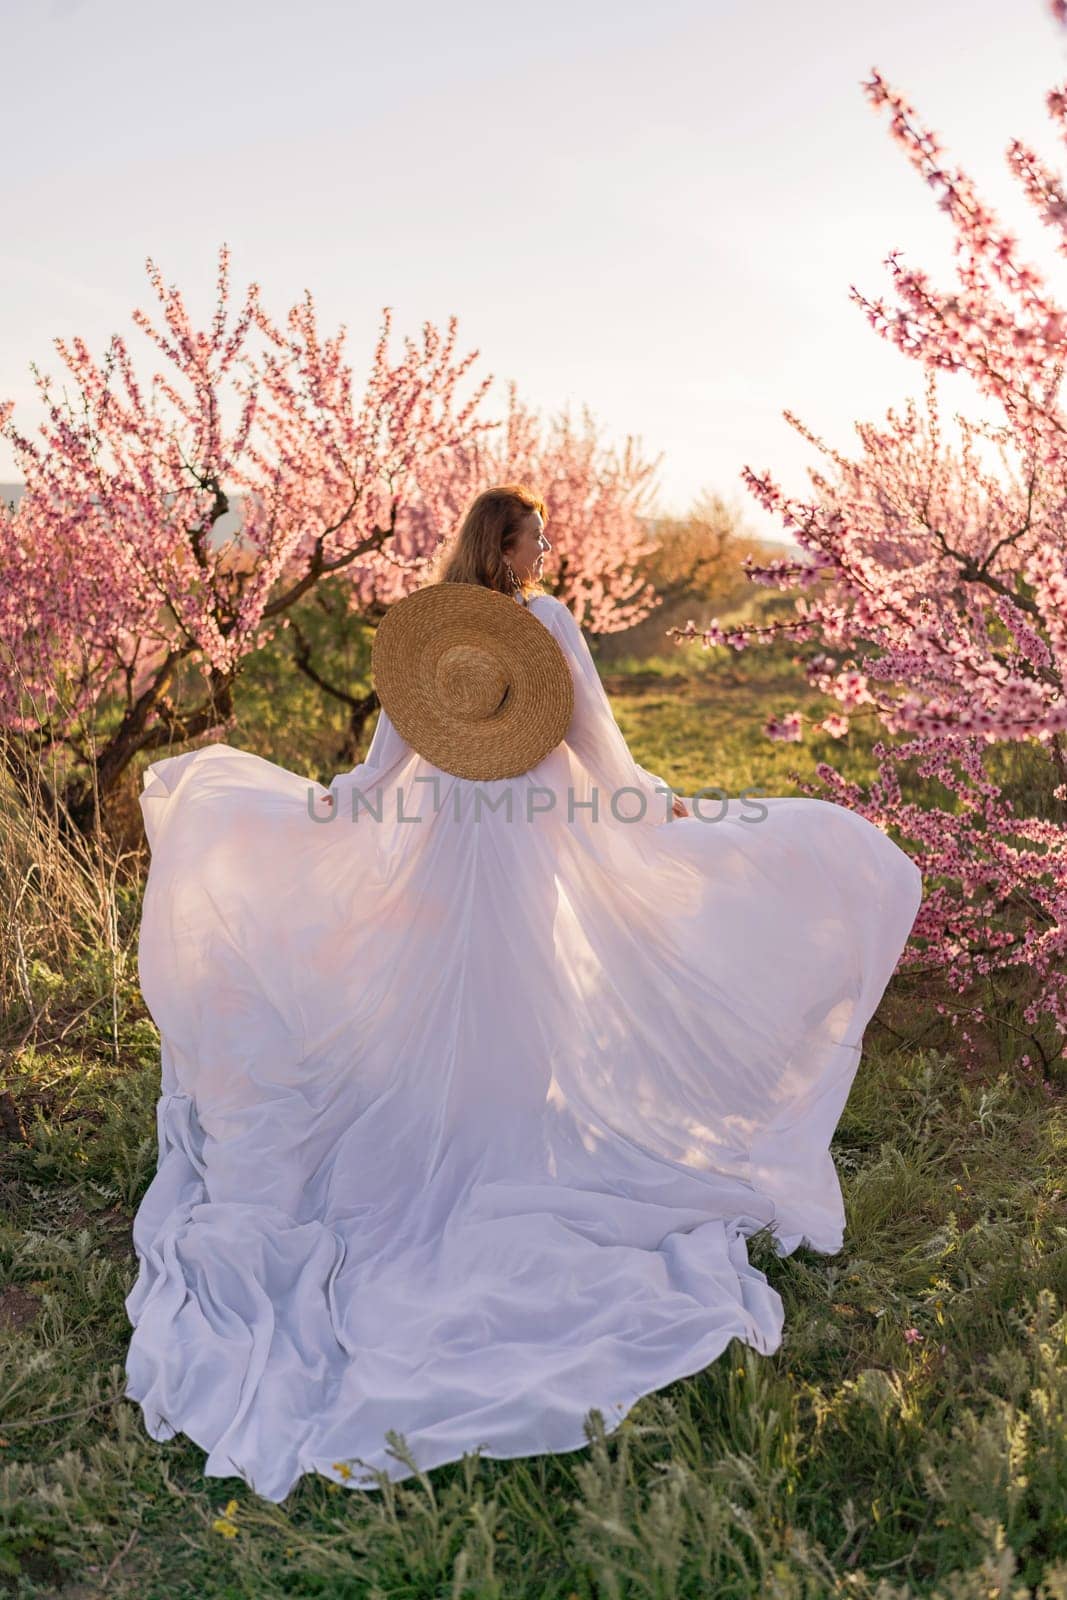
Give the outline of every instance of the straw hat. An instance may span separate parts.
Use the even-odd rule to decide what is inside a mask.
[[[372,647],[372,675],[380,702],[403,738],[431,764],[455,776],[482,781],[513,777],[530,770],[564,739],[573,713],[574,688],[569,665],[557,640],[534,615],[514,599],[480,584],[435,582],[393,604],[377,628]]]

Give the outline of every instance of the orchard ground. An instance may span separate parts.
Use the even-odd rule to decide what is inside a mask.
[[[785,1335],[778,1353],[764,1358],[736,1342],[708,1369],[641,1400],[612,1435],[591,1417],[589,1446],[560,1456],[501,1462],[469,1458],[368,1495],[307,1476],[279,1507],[259,1500],[238,1480],[203,1479],[203,1452],[180,1436],[163,1446],[146,1437],[137,1407],[122,1397],[128,1328],[123,1303],[135,1277],[130,1220],[155,1168],[159,1043],[136,986],[134,951],[144,864],[112,887],[107,940],[88,939],[78,897],[45,908],[70,922],[63,950],[28,948],[6,988],[0,1052],[0,1595],[187,1600],[320,1596],[335,1600],[632,1600],[805,1600],[809,1597],[1067,1597],[1067,1111],[1063,1076],[1046,1087],[1019,1075],[1018,997],[1005,996],[986,1059],[964,1072],[926,974],[897,975],[868,1030],[862,1065],[832,1146],[848,1210],[844,1249],[834,1258],[803,1251],[781,1261],[764,1235],[750,1240],[750,1254],[785,1300]],[[634,756],[685,795],[704,786],[797,793],[787,774],[824,758],[860,782],[875,770],[861,726],[842,744],[820,734],[799,745],[771,745],[759,735],[765,718],[799,706],[817,716],[834,708],[810,695],[789,651],[675,652],[614,660],[603,676]],[[320,780],[332,776],[345,718],[269,651],[251,661],[228,740]],[[139,776],[131,775],[125,828],[133,838]],[[1014,750],[1016,789],[1026,791],[1025,758]]]

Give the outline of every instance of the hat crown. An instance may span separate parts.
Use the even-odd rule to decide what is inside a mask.
[[[435,665],[435,689],[442,706],[455,716],[466,721],[477,721],[489,717],[501,706],[508,689],[508,675],[492,652],[477,644],[464,642],[449,646],[440,653]]]

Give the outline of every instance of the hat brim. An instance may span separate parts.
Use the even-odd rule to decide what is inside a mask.
[[[431,583],[393,604],[379,625],[372,644],[372,675],[379,700],[402,737],[428,762],[451,775],[482,781],[518,776],[532,769],[564,739],[574,711],[574,686],[569,665],[557,640],[533,614],[508,597],[479,584]],[[484,661],[493,681],[504,684],[498,705],[483,714],[463,714],[439,695],[437,668],[442,652],[464,645]]]

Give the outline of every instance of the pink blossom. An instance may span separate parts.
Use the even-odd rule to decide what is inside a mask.
[[[802,719],[799,713],[793,712],[785,715],[781,719],[771,718],[764,724],[764,732],[768,738],[785,742],[800,742],[802,738]]]

